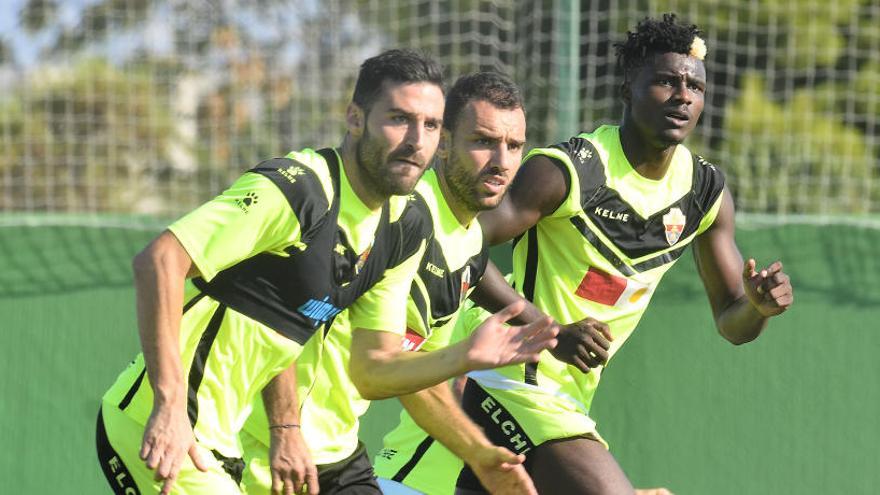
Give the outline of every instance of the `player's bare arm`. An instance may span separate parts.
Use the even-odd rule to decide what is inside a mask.
[[[755,260],[749,259],[745,264],[734,240],[734,205],[729,191],[725,189],[718,215],[713,225],[694,241],[694,255],[699,272],[704,284],[718,329],[723,337],[734,344],[744,344],[757,338],[766,326],[768,319],[785,311],[793,303],[793,290],[788,275],[782,271],[782,263],[778,261],[758,271]]]
[[[483,212],[479,216],[484,235],[490,245],[496,245],[507,241],[521,234],[536,224],[539,220],[555,211],[565,198],[568,190],[568,179],[558,164],[553,163],[552,159],[541,155],[536,155],[524,161],[501,204],[495,209]]]
[[[263,400],[269,424],[270,438],[269,460],[272,478],[272,491],[284,494],[301,493],[306,486],[308,495],[317,495],[319,491],[317,468],[312,460],[308,447],[302,433],[296,389],[296,363],[272,379],[262,391]]]
[[[441,443],[470,466],[490,493],[507,494],[537,494],[534,487],[522,464],[526,458],[522,455],[517,455],[505,448],[496,446],[488,440],[482,430],[468,418],[454,397],[448,383],[442,383],[416,393],[399,397],[400,401],[416,423],[432,437]]]
[[[608,351],[613,337],[607,324],[590,317],[568,325],[553,324],[558,327],[557,345],[549,351],[556,359],[574,366],[584,373],[588,373],[591,369],[606,363],[609,357]],[[526,324],[547,316],[531,303],[521,298],[507,282],[494,264],[490,262],[470,297],[476,304],[491,312],[497,311],[500,307],[522,299],[526,305],[524,310],[512,322],[522,324]]]
[[[185,278],[199,273],[189,256],[172,232],[164,231],[133,259],[133,267],[137,298],[137,310],[139,333],[147,372],[154,396],[154,406],[145,428],[140,455],[150,469],[155,469],[157,479],[165,480],[161,494],[169,493],[180,469],[185,455],[189,455],[197,468],[204,471],[207,467],[199,454],[187,412],[186,390],[179,353],[179,328],[183,305],[183,289]]]
[[[512,364],[537,361],[540,352],[556,345],[556,331],[548,317],[526,325],[510,326],[504,324],[522,311],[524,304],[520,302],[512,304],[486,319],[466,340],[434,352],[416,354],[402,351],[401,336],[391,332],[356,328],[353,333],[351,346],[350,377],[364,399],[375,400],[412,393],[474,370],[487,369]]]

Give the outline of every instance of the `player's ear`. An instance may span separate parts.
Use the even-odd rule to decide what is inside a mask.
[[[629,81],[625,80],[620,86],[620,92],[621,98],[625,104],[629,105],[631,102],[631,89]]]
[[[365,126],[365,113],[361,107],[352,101],[347,107],[346,116],[346,123],[348,132],[354,137],[362,137]]]
[[[445,128],[441,129],[441,134],[437,150],[436,155],[440,160],[445,161],[449,158],[449,154],[452,144],[451,139],[451,132]]]

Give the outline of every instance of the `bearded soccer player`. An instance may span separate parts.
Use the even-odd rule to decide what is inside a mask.
[[[758,338],[770,318],[785,311],[793,302],[792,286],[779,261],[759,270],[754,259],[744,262],[734,241],[734,205],[719,168],[691,152],[682,143],[693,130],[701,114],[707,85],[704,61],[706,47],[696,26],[679,23],[672,13],[660,19],[645,19],[616,48],[623,73],[622,95],[625,105],[621,126],[604,126],[555,146],[531,150],[501,205],[479,217],[488,241],[495,244],[514,239],[514,285],[527,299],[561,323],[578,321],[589,315],[608,324],[612,335],[608,357],[613,356],[635,328],[663,275],[690,245],[720,334],[736,346]],[[495,443],[527,455],[525,466],[540,493],[633,494],[633,487],[602,440],[588,412],[606,360],[579,347],[602,338],[564,330],[553,353],[543,353],[538,363],[470,373],[463,395],[463,408]],[[433,471],[436,479],[455,478],[456,465],[450,453],[446,461],[415,462],[411,469]],[[485,493],[478,480],[466,466],[458,477],[456,494]],[[465,335],[483,316],[474,308],[461,317],[458,325]],[[425,493],[451,493],[452,487],[440,484]],[[584,362],[592,368],[588,374],[578,370]]]
[[[525,117],[521,93],[506,76],[486,71],[459,78],[447,97],[443,132],[436,169],[428,171],[417,187],[409,207],[432,223],[433,233],[410,291],[404,347],[409,351],[425,351],[438,356],[445,353],[460,304],[479,283],[488,262],[488,249],[475,216],[480,211],[497,206],[521,161],[525,135]],[[375,346],[373,333],[350,336],[342,325],[333,327],[326,340],[317,380],[302,402],[302,422],[308,446],[319,464],[321,493],[379,494],[376,483],[357,483],[342,474],[347,471],[372,472],[357,438],[358,418],[367,410],[372,387],[363,383],[366,377],[377,384],[391,378],[378,375],[372,366],[360,357],[362,349]],[[520,463],[522,458],[503,448],[494,446],[462,412],[446,382],[399,399],[420,425],[472,465],[484,483],[499,493],[533,493],[533,488]],[[267,447],[267,425],[258,408],[241,434],[248,462],[245,484],[249,494],[269,493],[271,483]],[[510,288],[493,304],[497,306],[519,298]],[[381,480],[383,493],[394,493],[388,480]],[[352,381],[346,384],[349,367]]]
[[[359,329],[373,329],[402,334],[405,326],[405,300],[431,227],[415,215],[406,215],[406,195],[412,191],[439,143],[443,108],[442,70],[434,61],[415,51],[393,50],[364,61],[346,120],[348,131],[340,149],[305,150],[259,164],[218,197],[174,223],[134,259],[139,327],[143,351],[105,394],[97,427],[98,456],[108,482],[116,493],[170,493],[201,494],[238,493],[243,464],[237,435],[261,389],[273,425],[280,426],[272,444],[282,449],[294,445],[307,454],[298,426],[294,362],[307,344],[317,346],[339,312],[347,308],[346,322]],[[307,485],[310,494],[319,491],[314,466],[306,455],[298,466],[279,473],[281,486],[292,492]],[[442,380],[461,369],[451,366],[413,366],[406,360],[402,383]],[[521,336],[487,327],[484,337],[493,344],[528,357],[533,351],[523,345]],[[497,363],[500,353],[469,347],[471,362]],[[531,336],[538,328],[523,327],[521,332]],[[376,367],[396,362],[393,355]],[[536,344],[543,349],[553,338]]]

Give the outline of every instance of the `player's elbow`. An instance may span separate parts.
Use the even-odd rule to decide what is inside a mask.
[[[755,333],[749,332],[747,333],[731,331],[719,325],[719,334],[726,340],[735,346],[739,346],[751,342],[757,338],[760,332]]]
[[[377,371],[382,365],[381,360],[370,357],[366,357],[356,358],[352,356],[349,372],[350,378],[356,388],[363,399],[370,400],[381,400],[396,396],[392,391],[388,389],[387,384],[379,375]]]
[[[151,243],[133,257],[131,265],[135,280],[140,280],[155,273],[162,257],[156,250],[155,243]]]

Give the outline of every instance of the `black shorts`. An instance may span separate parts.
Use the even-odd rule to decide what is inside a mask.
[[[366,453],[366,449],[363,443],[359,443],[358,447],[352,455],[345,459],[335,463],[317,466],[318,470],[320,491],[321,495],[381,495],[382,493],[378,485],[372,465]]]

